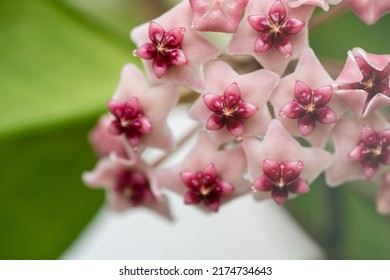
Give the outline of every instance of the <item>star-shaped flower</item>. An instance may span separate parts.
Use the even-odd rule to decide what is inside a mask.
[[[286,0],[287,5],[292,8],[295,8],[300,7],[303,5],[311,5],[321,7],[323,10],[328,11],[329,9],[329,5],[336,5],[341,3],[343,1],[341,0]]]
[[[335,151],[333,162],[331,166],[326,171],[326,181],[329,186],[337,186],[345,182],[360,179],[372,178],[379,167],[375,164],[377,163],[376,153],[379,159],[384,151],[377,149],[379,143],[376,132],[383,132],[390,127],[389,123],[379,114],[373,113],[363,119],[357,119],[345,118],[340,120],[332,132]],[[382,146],[388,147],[388,143]],[[387,131],[386,135],[389,136]],[[375,153],[376,148],[377,152]]]
[[[136,55],[144,59],[142,61],[147,71],[149,78],[155,85],[164,82],[169,82],[186,86],[196,91],[202,90],[204,83],[204,79],[201,67],[205,62],[214,58],[221,52],[191,27],[192,17],[192,12],[188,1],[183,1],[158,18],[149,23],[144,24],[135,28],[131,33],[132,40],[136,43],[139,48],[135,52]]]
[[[145,147],[153,147],[168,150],[173,148],[173,140],[171,131],[166,122],[170,110],[174,107],[178,100],[178,91],[175,85],[165,85],[149,88],[142,73],[133,65],[128,65],[123,68],[120,82],[113,99],[107,104],[113,116],[110,131],[115,135],[125,135],[131,145],[135,148],[139,146],[142,150]]]
[[[377,197],[377,212],[383,215],[389,215],[390,213],[390,172],[387,172],[382,178],[382,184],[379,190]]]
[[[245,155],[241,147],[233,148],[229,150],[217,150],[217,146],[211,140],[207,132],[203,131],[200,134],[195,144],[192,149],[181,163],[173,167],[160,170],[158,176],[161,186],[170,189],[183,196],[186,204],[198,204],[202,209],[214,212],[218,211],[220,205],[229,201],[250,191],[249,184],[243,178],[247,166]]]
[[[303,6],[298,9],[293,9],[286,7],[281,0],[266,0],[264,1],[250,1],[245,11],[244,18],[240,23],[238,31],[233,36],[227,48],[227,53],[233,55],[252,55],[264,68],[272,70],[280,74],[282,74],[291,60],[298,57],[303,49],[308,46],[308,34],[307,23],[313,11],[313,7],[307,6]]]
[[[285,202],[291,193],[296,194],[305,193],[309,191],[308,185],[325,169],[331,164],[331,155],[327,152],[318,148],[304,148],[290,135],[278,120],[273,120],[269,126],[262,142],[255,138],[249,138],[244,140],[244,148],[248,161],[249,174],[252,180],[254,189],[259,191],[255,193],[255,199],[263,199],[272,197],[277,204],[281,204]]]
[[[365,23],[369,25],[373,24],[382,16],[390,12],[390,1],[386,0],[344,0],[344,3],[351,8],[351,10],[359,16]]]
[[[377,55],[368,53],[359,48],[354,48],[353,50],[348,52],[348,57],[345,66],[336,81],[337,85],[334,92],[337,94],[350,106],[356,117],[360,118],[364,117],[379,108],[386,105],[390,105],[390,55]]]
[[[248,0],[189,0],[193,13],[193,21],[195,29],[199,31],[209,31],[231,33],[235,33],[237,30],[243,13],[248,2]]]
[[[169,219],[172,219],[170,212],[169,207],[165,198],[157,188],[157,184],[155,181],[155,176],[152,170],[142,162],[138,162],[137,164],[132,166],[122,165],[120,163],[104,158],[99,161],[94,170],[83,174],[83,182],[90,187],[105,188],[107,192],[107,198],[109,205],[113,210],[121,212],[125,210],[138,207],[143,206]]]
[[[277,85],[279,80],[278,75],[267,70],[259,70],[248,74],[238,75],[226,62],[216,61],[205,64],[205,69],[206,85],[201,97],[195,103],[189,112],[190,117],[203,122],[213,138],[219,145],[233,139],[240,139],[243,137],[263,135],[271,118],[267,106],[267,102]]]
[[[351,160],[360,162],[362,165],[364,174],[367,179],[369,179],[373,177],[381,164],[386,165],[390,165],[390,128],[380,131],[375,131],[369,124],[365,124],[361,129],[360,141],[359,142],[348,155]]]
[[[338,96],[334,95],[332,85],[333,81],[311,49],[305,49],[302,53],[295,70],[293,73],[283,78],[272,96],[270,101],[274,108],[276,115],[289,132],[294,136],[302,136],[314,146],[323,147],[326,143],[332,129],[337,118],[347,109],[344,103]]]

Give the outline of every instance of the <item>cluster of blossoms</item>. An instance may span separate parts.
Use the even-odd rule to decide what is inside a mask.
[[[198,206],[206,211],[217,212],[222,204],[243,195],[252,195],[258,200],[272,198],[278,205],[290,198],[308,192],[310,184],[324,171],[328,186],[337,186],[345,182],[357,179],[374,180],[380,177],[377,208],[380,213],[390,214],[390,133],[388,104],[390,106],[390,55],[371,54],[359,48],[349,51],[346,63],[336,80],[332,79],[323,67],[308,43],[308,23],[316,5],[328,11],[329,4],[337,5],[341,0],[183,0],[163,15],[134,29],[130,36],[137,45],[134,55],[142,60],[148,79],[132,64],[124,67],[119,85],[108,105],[109,114],[102,116],[97,126],[90,134],[90,140],[100,159],[94,170],[83,174],[86,185],[106,188],[110,205],[117,210],[143,206],[169,218],[170,212],[164,190],[168,189],[182,195],[184,203]],[[155,147],[169,153],[176,149],[171,130],[166,121],[169,114],[179,101],[179,86],[189,89],[199,96],[188,111],[189,116],[201,124],[194,146],[182,162],[175,166],[163,166],[145,163],[144,151]],[[372,24],[381,16],[390,11],[390,1],[374,0],[370,1],[344,0],[342,5],[348,5],[366,24]],[[239,55],[250,58],[261,65],[258,70],[238,74],[227,61]],[[204,36],[204,31],[231,34],[230,40],[222,51]],[[286,74],[286,69],[291,61],[297,61],[294,72]],[[328,143],[333,143],[334,151],[327,149]]]

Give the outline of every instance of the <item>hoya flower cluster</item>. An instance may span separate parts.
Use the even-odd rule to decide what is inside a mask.
[[[165,195],[166,189],[182,195],[184,204],[196,205],[206,211],[217,212],[222,204],[243,195],[253,195],[257,200],[272,199],[279,205],[292,197],[309,192],[311,183],[324,171],[329,186],[337,186],[345,182],[357,179],[374,180],[383,178],[378,192],[378,212],[390,214],[390,131],[388,110],[390,103],[390,55],[372,54],[360,48],[349,51],[345,66],[334,81],[323,67],[308,43],[308,25],[315,6],[329,10],[341,0],[183,0],[165,14],[131,30],[131,37],[138,47],[133,53],[136,58],[142,60],[147,77],[133,63],[124,67],[118,87],[113,97],[107,103],[108,113],[103,116],[90,134],[90,140],[100,159],[94,170],[83,174],[86,185],[106,188],[110,205],[117,211],[144,206],[170,219],[169,205]],[[161,164],[146,164],[143,151],[157,147],[169,153],[175,150],[171,129],[167,124],[167,117],[178,103],[182,88],[187,88],[197,97],[188,111],[189,116],[201,124],[195,145],[182,162],[174,167]],[[348,5],[366,24],[372,24],[381,16],[390,11],[390,1],[370,1],[344,0],[343,5]],[[213,32],[230,34],[230,41],[221,49],[208,39]],[[258,66],[254,71],[245,71],[232,62],[238,56]],[[293,71],[286,71],[288,65],[296,65]],[[327,149],[329,143],[333,143],[334,149]]]

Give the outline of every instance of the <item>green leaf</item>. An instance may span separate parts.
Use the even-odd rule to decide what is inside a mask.
[[[95,118],[86,122],[51,130],[8,139],[0,142],[0,166],[1,170],[0,183],[0,222],[2,230],[0,232],[0,259],[56,259],[77,236],[101,206],[103,199],[103,191],[87,189],[81,182],[81,172],[94,166],[95,158],[86,140],[86,133],[95,121]]]
[[[35,0],[26,1],[18,0],[1,0],[0,5],[0,35],[2,39],[0,46],[0,90],[1,94],[0,111],[0,136],[38,127],[47,126],[60,122],[72,120],[104,110],[106,102],[114,92],[122,66],[129,62],[139,62],[132,57],[131,53],[134,48],[129,39],[128,33],[111,28],[98,20],[68,6],[61,1]],[[138,22],[134,10],[129,10],[128,15],[128,26],[133,26]]]

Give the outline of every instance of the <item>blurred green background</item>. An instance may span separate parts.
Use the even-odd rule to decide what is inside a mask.
[[[0,241],[0,259],[56,259],[66,249],[93,217],[104,201],[104,192],[88,190],[80,180],[81,172],[93,168],[96,159],[86,140],[86,135],[101,113],[105,111],[105,104],[115,90],[121,68],[125,63],[134,62],[131,53],[134,48],[128,35],[133,27],[157,16],[169,7],[168,1],[146,0],[0,0],[0,7]],[[390,259],[390,219],[375,214],[375,183],[350,184],[336,189],[327,188],[322,177],[313,184],[311,193],[288,202],[288,208],[308,232],[325,248],[329,258],[368,259]],[[342,67],[348,50],[357,46],[373,53],[390,53],[388,31],[390,16],[383,17],[376,25],[368,27],[349,11],[336,16],[332,20],[316,26],[310,34],[311,45],[322,60],[327,61],[330,71]]]

